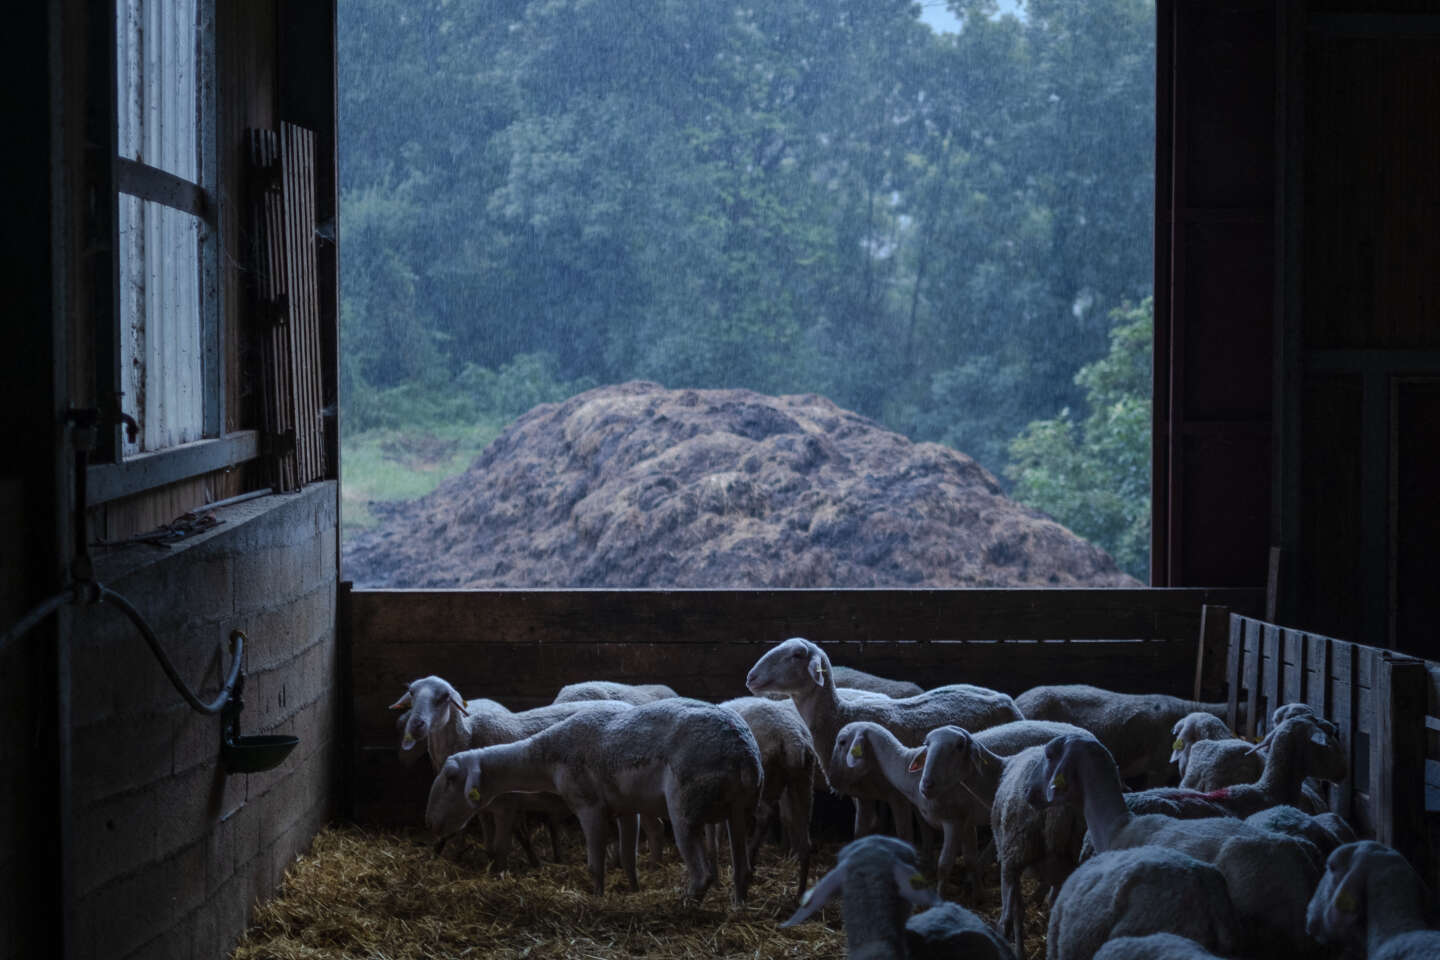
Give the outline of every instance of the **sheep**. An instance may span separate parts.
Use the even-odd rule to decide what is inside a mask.
[[[600,702],[523,740],[464,751],[451,757],[432,784],[426,815],[427,825],[437,836],[457,831],[475,811],[508,792],[557,792],[580,820],[595,894],[603,894],[607,821],[619,816],[621,862],[633,891],[639,888],[635,868],[635,820],[630,814],[669,818],[688,877],[684,900],[698,904],[715,878],[715,869],[706,853],[702,832],[706,823],[725,822],[728,826],[735,904],[743,903],[751,876],[745,830],[762,792],[764,776],[758,743],[747,725],[734,711],[688,698],[672,698],[635,706]]]
[[[894,699],[902,699],[919,695],[925,692],[923,687],[913,682],[891,679],[846,666],[834,665],[832,675],[837,687],[881,694]]]
[[[485,698],[466,701],[453,686],[441,678],[432,675],[412,682],[402,696],[390,706],[391,710],[402,711],[397,719],[397,729],[401,734],[399,757],[407,765],[429,754],[433,770],[438,773],[445,760],[458,750],[481,745],[475,729],[477,717],[513,715],[501,703]],[[514,832],[515,821],[527,810],[542,813],[551,841],[552,857],[558,862],[561,857],[556,817],[567,812],[552,799],[514,797],[495,804],[481,823],[485,847],[492,859],[501,865],[506,862],[512,837],[518,840],[531,866],[539,866],[539,861],[524,831]]]
[[[1239,941],[1239,924],[1223,874],[1215,866],[1167,847],[1146,845],[1102,853],[1078,866],[1064,883],[1051,909],[1047,928],[1046,960],[1091,960],[1106,941],[1116,938],[1146,936],[1157,933],[1175,933],[1213,950],[1228,954]]]
[[[1307,906],[1307,932],[1321,943],[1345,943],[1361,949],[1369,960],[1418,960],[1440,956],[1440,932],[1430,929],[1426,921],[1427,892],[1419,875],[1400,853],[1377,841],[1361,841],[1340,846],[1329,855],[1325,872]]]
[[[553,704],[603,700],[616,700],[636,705],[679,696],[672,688],[663,684],[634,685],[609,681],[586,681],[564,686],[553,700]]]
[[[1017,955],[1024,956],[1024,900],[1021,878],[1028,869],[1041,884],[1050,887],[1053,895],[1063,884],[1078,863],[1081,841],[1085,831],[1078,810],[1062,803],[1040,809],[1031,803],[1031,796],[1043,772],[1045,748],[1034,745],[1004,760],[1002,773],[994,789],[992,810],[990,815],[1000,867],[1001,914],[1000,929],[1010,937]],[[995,762],[980,758],[977,753],[972,759],[993,767]]]
[[[896,700],[875,697],[851,700],[839,697],[828,655],[814,643],[799,637],[783,641],[760,657],[747,675],[746,687],[759,696],[769,691],[788,692],[813,736],[817,754],[826,758],[833,751],[836,733],[847,723],[859,720],[874,721],[890,730],[906,746],[916,745],[930,729],[950,723],[973,730],[1023,718],[1009,696],[985,688],[961,684],[943,686],[914,697]],[[864,833],[869,826],[862,803],[856,802],[856,835]],[[897,829],[908,832],[908,813],[897,817]]]
[[[1015,721],[972,733],[950,724],[928,731],[920,748],[906,748],[885,728],[867,720],[847,724],[838,732],[830,766],[832,780],[838,776],[837,768],[846,767],[855,772],[876,768],[896,791],[902,794],[931,826],[942,831],[943,839],[936,868],[939,887],[942,891],[959,847],[963,847],[970,882],[978,883],[979,860],[975,829],[990,824],[991,805],[1003,765],[1003,757],[1066,733],[1083,733],[1075,726],[1038,721]]]
[[[1193,940],[1170,933],[1156,933],[1142,937],[1123,937],[1107,941],[1094,955],[1095,960],[1222,960]]]
[[[1228,706],[1223,703],[1200,703],[1160,694],[1122,694],[1087,685],[1057,685],[1031,688],[1015,698],[1015,704],[1025,718],[1072,723],[1093,733],[1113,755],[1124,778],[1145,777],[1146,785],[1157,786],[1166,780],[1173,739],[1166,735],[1182,717],[1200,710],[1220,717]]]
[[[754,697],[742,697],[722,702],[719,706],[736,711],[750,728],[760,748],[764,783],[747,853],[753,867],[761,842],[773,816],[778,812],[782,828],[799,863],[796,897],[806,888],[811,848],[809,825],[813,804],[813,781],[816,759],[812,736],[792,705]]]
[[[1161,815],[1134,815],[1125,807],[1115,758],[1094,738],[1060,737],[1046,745],[1042,783],[1045,803],[1062,800],[1082,807],[1095,849],[1101,853],[1148,844],[1168,847],[1213,864],[1223,873],[1232,899],[1248,933],[1266,944],[1277,939],[1290,947],[1304,942],[1304,900],[1318,873],[1318,852],[1312,843],[1292,836],[1270,832],[1235,818],[1223,817],[1181,820]]]
[[[1312,816],[1292,805],[1278,805],[1260,811],[1245,818],[1246,822],[1274,832],[1284,833],[1303,838],[1314,844],[1323,856],[1327,856],[1339,846],[1356,841],[1357,837],[1352,827],[1339,815],[1328,812]]]
[[[979,960],[1015,960],[1006,943],[985,920],[955,903],[943,903],[918,870],[915,848],[895,838],[870,835],[847,844],[838,854],[836,866],[806,893],[798,910],[780,926],[791,927],[811,917],[836,894],[843,891],[843,912],[848,956],[853,960],[903,960],[907,957],[933,958],[962,956]],[[930,908],[906,920],[912,903]]]
[[[1261,743],[1251,748],[1255,751],[1268,750],[1260,778],[1254,783],[1233,785],[1216,791],[1212,796],[1235,815],[1243,817],[1280,804],[1294,805],[1301,799],[1303,783],[1307,774],[1330,780],[1343,779],[1347,771],[1346,759],[1333,724],[1312,715],[1294,715],[1273,728]]]
[[[1262,742],[1259,750],[1238,738],[1195,742],[1191,747],[1190,760],[1182,776],[1181,787],[1202,792],[1213,792],[1237,785],[1255,783],[1263,776],[1266,741]],[[1332,738],[1338,737],[1338,732],[1332,723],[1319,717],[1307,703],[1290,703],[1277,708],[1272,715],[1271,734],[1287,721],[1296,717],[1310,717]],[[1313,814],[1325,813],[1328,809],[1317,780],[1307,778],[1300,789],[1300,795],[1294,802],[1306,812]],[[1343,779],[1348,772],[1342,748],[1338,742],[1322,764],[1330,770],[1325,779]]]
[[[1191,748],[1199,741],[1224,741],[1234,739],[1235,735],[1220,717],[1204,711],[1197,711],[1186,715],[1176,722],[1172,730],[1173,741],[1170,762],[1175,763],[1183,783]]]

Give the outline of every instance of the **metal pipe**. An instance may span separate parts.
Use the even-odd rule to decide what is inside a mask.
[[[17,640],[72,598],[72,591],[66,590],[54,595],[32,609],[0,637],[0,655],[2,655],[11,642]]]
[[[229,700],[240,673],[243,656],[245,634],[239,630],[232,630],[231,637],[233,661],[229,676],[216,699],[207,704],[198,698],[179,675],[161,646],[157,637],[136,608],[122,596],[101,584],[96,583],[98,600],[115,605],[130,619],[145,640],[172,684],[192,708],[199,713],[212,715],[219,713]]]

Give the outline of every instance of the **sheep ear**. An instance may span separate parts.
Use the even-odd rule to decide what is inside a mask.
[[[1246,751],[1246,755],[1250,755],[1260,751],[1269,749],[1273,742],[1275,734],[1275,729],[1273,729],[1263,738]]]
[[[412,704],[412,697],[408,690],[403,696],[394,703],[389,706],[389,710],[406,710],[411,708]]]
[[[452,686],[449,690],[449,698],[451,702],[462,715],[468,715],[468,708],[466,703]]]
[[[922,749],[912,760],[907,768],[907,772],[914,774],[920,773],[924,768],[929,753],[928,749]]]
[[[893,865],[893,873],[899,894],[912,904],[928,907],[940,903],[941,899],[930,880],[911,866],[897,860]]]
[[[1325,925],[1333,933],[1340,933],[1354,928],[1361,922],[1362,900],[1366,883],[1366,858],[1357,856],[1335,885],[1333,893],[1325,904]]]
[[[811,655],[808,666],[809,673],[817,686],[823,687],[825,684],[825,671],[823,657],[822,653],[818,650]]]
[[[788,919],[780,924],[782,928],[796,925],[808,919],[836,894],[842,890],[846,878],[847,862],[841,861],[801,897],[799,909]]]

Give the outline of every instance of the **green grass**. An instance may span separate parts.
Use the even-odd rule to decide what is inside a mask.
[[[343,434],[341,442],[341,518],[343,539],[375,524],[376,520],[369,508],[370,501],[413,500],[430,493],[443,481],[464,471],[474,459],[503,429],[504,424],[497,422],[405,429],[386,428]]]

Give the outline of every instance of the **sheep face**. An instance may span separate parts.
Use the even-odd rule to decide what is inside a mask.
[[[865,735],[863,723],[849,723],[837,733],[827,771],[828,778],[833,788],[844,791],[862,779],[870,769],[874,750]]]
[[[1114,758],[1101,743],[1092,737],[1071,734],[1055,738],[1046,744],[1042,776],[1038,791],[1032,792],[1031,800],[1034,804],[1038,796],[1040,807],[1062,802],[1075,807],[1082,807],[1084,803],[1083,787],[1085,771],[1089,769],[1109,770],[1118,781]]]
[[[1306,933],[1321,943],[1356,943],[1363,939],[1363,915],[1369,874],[1376,869],[1410,869],[1408,863],[1398,853],[1376,841],[1362,841],[1344,845],[1334,850],[1327,860],[1326,870],[1308,904],[1306,920]]]
[[[955,725],[946,725],[930,731],[924,739],[924,751],[916,760],[921,764],[919,789],[920,795],[928,799],[971,792],[967,782],[982,758],[973,748],[973,739],[967,731]]]
[[[478,808],[466,797],[466,773],[457,759],[452,756],[446,762],[433,780],[426,809],[426,825],[434,837],[441,842],[463,829]]]
[[[458,710],[461,715],[469,714],[466,703],[455,688],[439,677],[432,676],[413,681],[404,697],[390,707],[394,709],[409,709],[409,718],[402,731],[401,748],[406,751],[412,750],[416,744],[424,741],[431,731],[442,727],[449,722],[451,709]]]
[[[786,640],[765,653],[749,671],[746,681],[747,688],[756,695],[768,692],[789,693],[802,692],[815,687],[824,687],[829,669],[828,659],[819,647],[807,640],[798,637]]]

